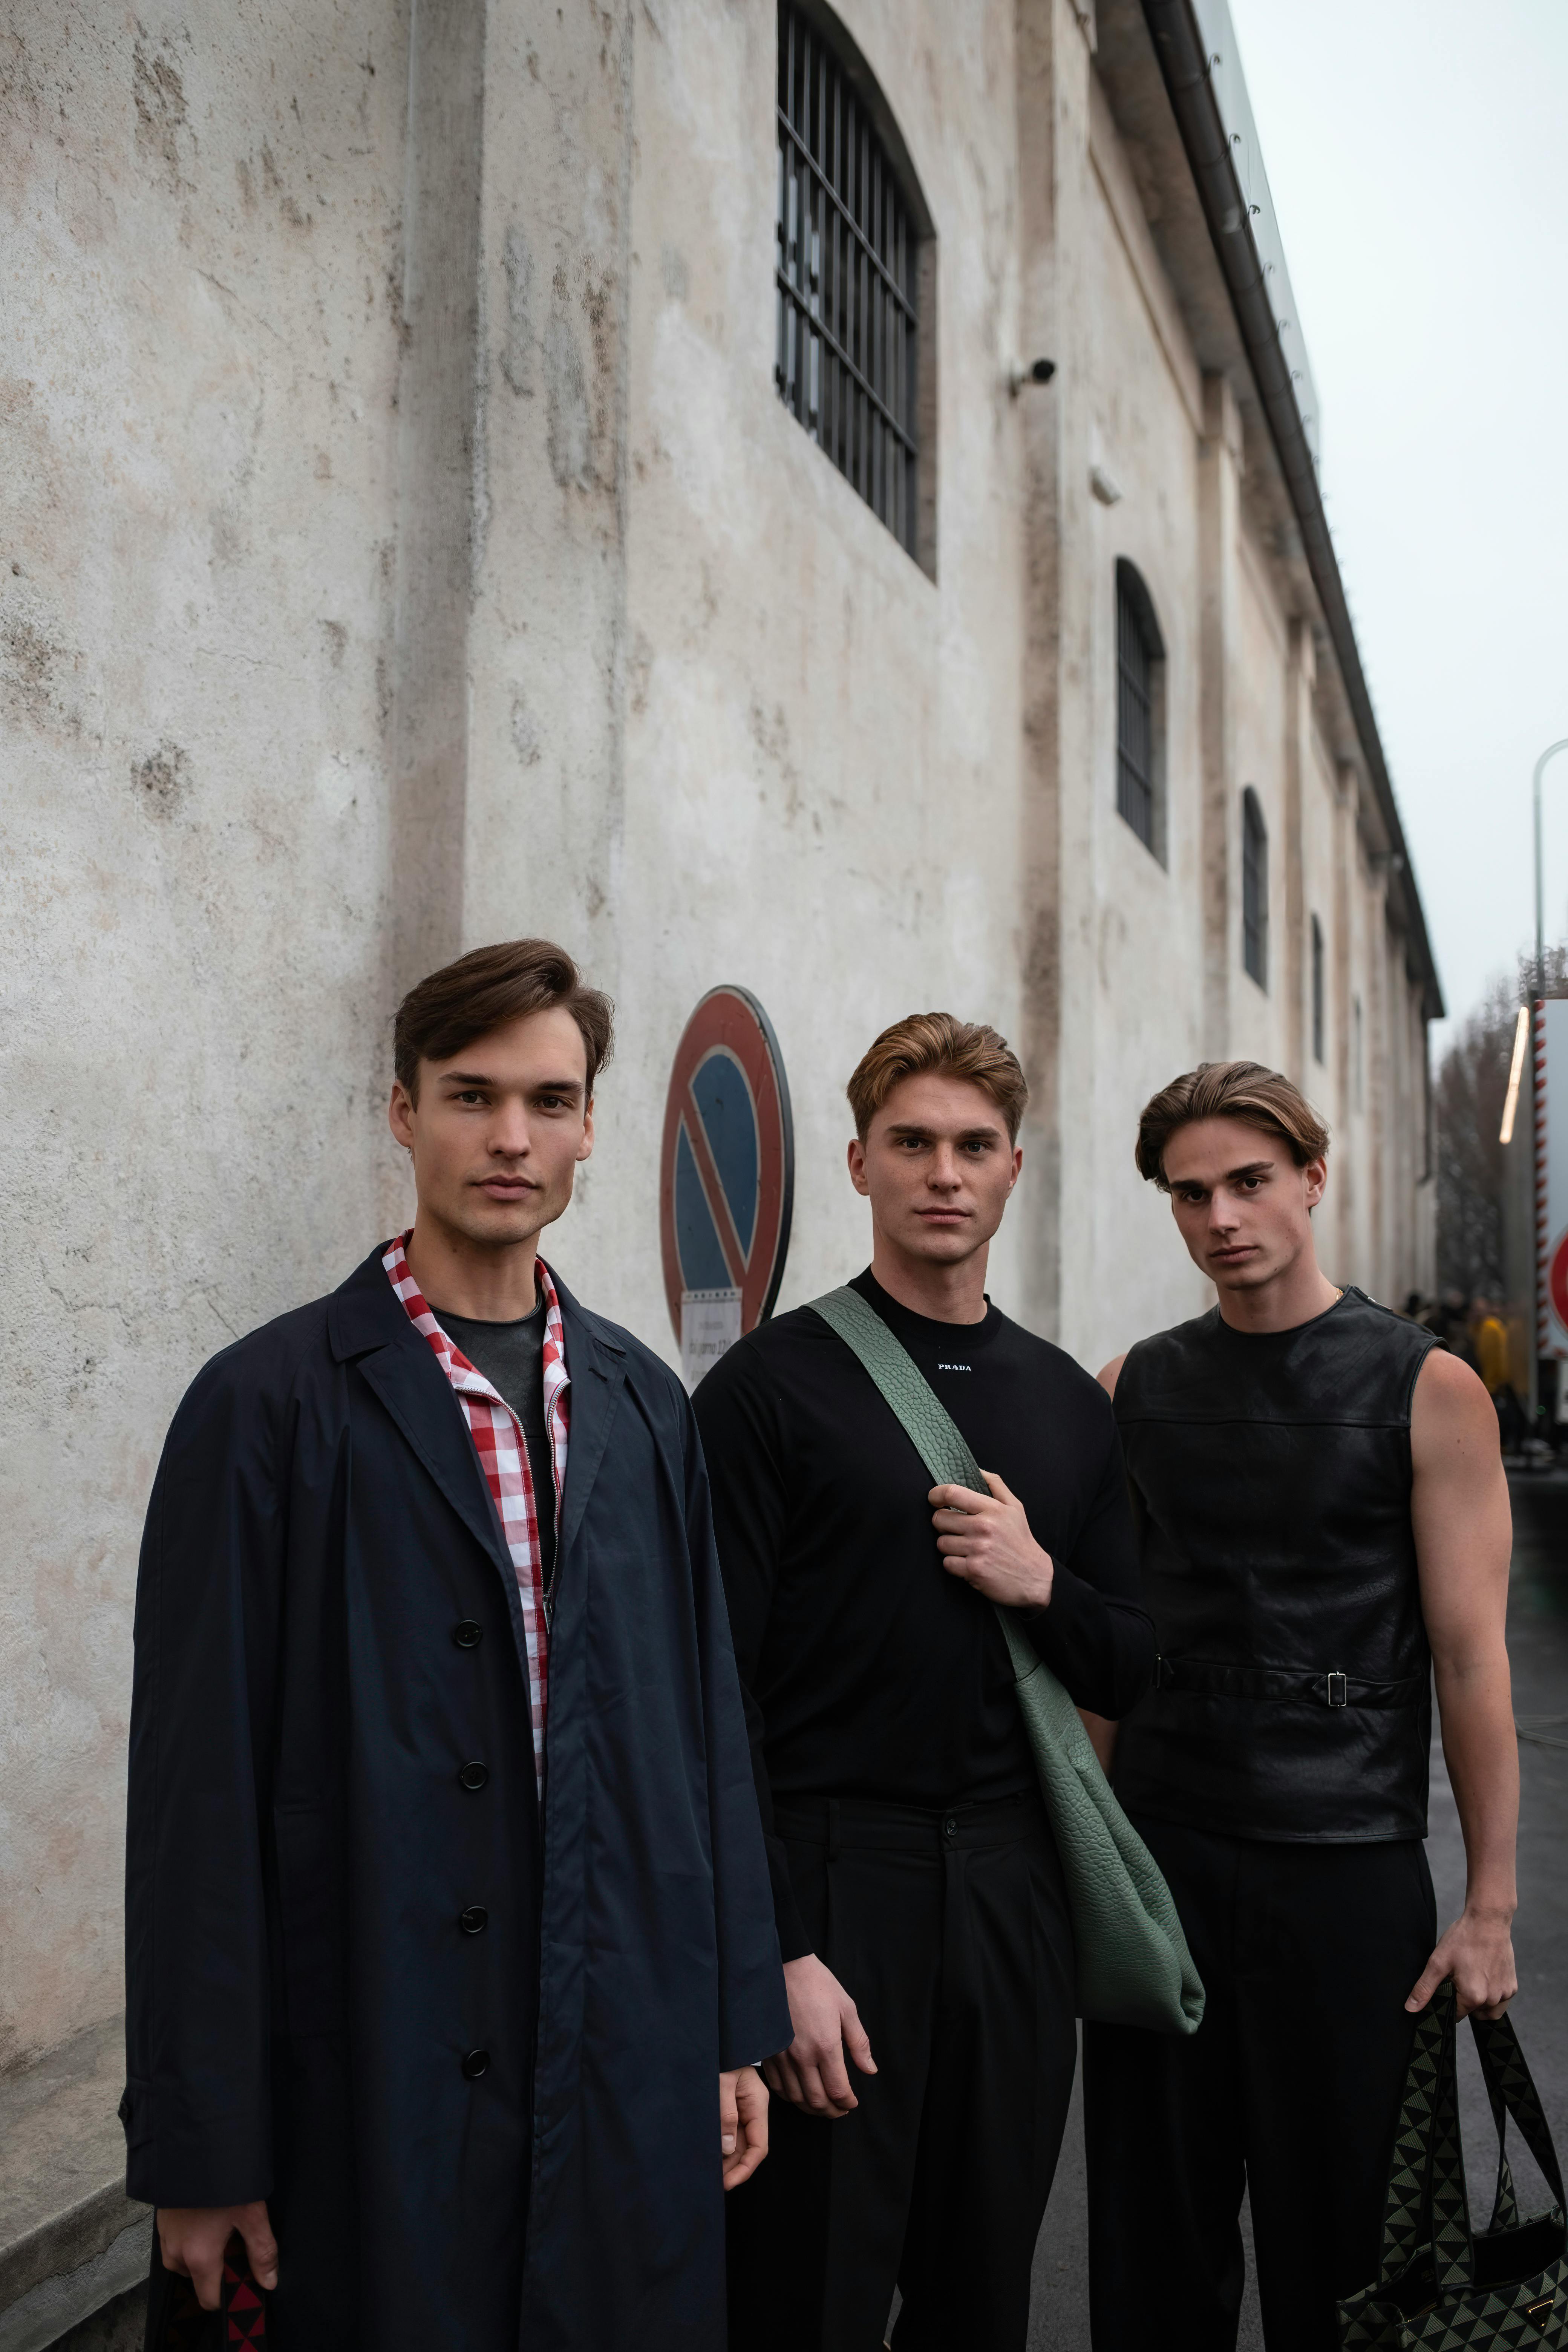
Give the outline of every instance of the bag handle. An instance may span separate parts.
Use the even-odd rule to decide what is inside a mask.
[[[1458,2099],[1456,1997],[1451,1979],[1442,1985],[1417,2021],[1390,2171],[1379,2274],[1379,2285],[1388,2287],[1429,2247],[1439,2291],[1468,2286],[1474,2282],[1474,2245],[1466,2192]],[[1561,2207],[1564,2203],[1563,2178],[1550,2129],[1510,2019],[1472,2016],[1470,2021],[1499,2137],[1498,2178],[1490,2229],[1507,2229],[1518,2221],[1517,2198],[1506,2151],[1506,2126],[1510,2115]]]
[[[1517,2199],[1506,2153],[1506,2126],[1510,2115],[1561,2208],[1564,2201],[1563,2177],[1542,2105],[1523,2056],[1512,2021],[1506,2014],[1491,2020],[1472,2013],[1470,2021],[1498,2133],[1499,2159],[1497,2189],[1490,2227],[1494,2231],[1512,2225],[1518,2219]]]
[[[1429,2248],[1438,2285],[1447,2287],[1473,2277],[1473,2257],[1460,2144],[1457,2088],[1454,1990],[1450,1979],[1441,1986],[1417,2020],[1390,2166],[1378,2279],[1380,2287],[1389,2287]]]

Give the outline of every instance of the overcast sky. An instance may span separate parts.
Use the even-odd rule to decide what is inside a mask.
[[[1568,730],[1568,0],[1229,0],[1319,398],[1327,509],[1451,1015],[1461,1016],[1533,935],[1530,790],[1535,757]],[[1545,772],[1547,940],[1568,935],[1568,751]]]

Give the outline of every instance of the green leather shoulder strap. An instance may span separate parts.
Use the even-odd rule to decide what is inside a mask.
[[[911,1440],[934,1483],[960,1485],[986,1496],[991,1492],[963,1433],[900,1343],[873,1307],[852,1288],[846,1286],[809,1303],[811,1307],[853,1351]],[[1016,1678],[1022,1680],[1039,1662],[1008,1610],[995,1606]]]
[[[810,1307],[854,1352],[917,1448],[934,1484],[958,1484],[984,1496],[990,1492],[964,1437],[899,1340],[871,1306],[847,1286],[812,1302]]]
[[[1070,1696],[1046,1665],[1011,1609],[993,1604],[1006,1642],[1020,1710],[1065,1879],[1073,1919],[1079,2014],[1106,2022],[1185,2034],[1197,2030],[1205,1998],[1170,1892],[1147,1849],[1115,1801]],[[811,1303],[812,1309],[853,1352],[910,1439],[933,1484],[959,1485],[983,1496],[989,1491],[966,1440],[896,1336],[858,1292],[844,1287]]]

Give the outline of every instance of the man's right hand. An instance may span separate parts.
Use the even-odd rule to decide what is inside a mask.
[[[267,2292],[276,2288],[278,2278],[278,2251],[264,2200],[222,2208],[158,2209],[156,2220],[163,2268],[192,2279],[200,2305],[208,2311],[219,2308],[224,2257],[231,2235],[237,2231],[244,2241],[257,2284]]]
[[[878,2072],[855,2004],[829,1969],[813,1954],[784,1963],[784,1972],[795,2037],[789,2048],[764,2062],[763,2072],[770,2088],[804,2111],[824,2116],[843,2116],[858,2106],[845,2062],[846,2053],[862,2074]]]

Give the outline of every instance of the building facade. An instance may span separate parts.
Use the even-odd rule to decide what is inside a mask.
[[[1324,1262],[1390,1302],[1431,1278],[1425,1028],[1438,990],[1318,499],[1305,356],[1270,285],[1288,286],[1221,0],[624,0],[559,9],[501,0],[326,0],[317,8],[42,5],[13,11],[4,57],[5,545],[0,581],[9,1294],[3,1639],[9,1730],[0,2063],[20,2067],[119,2005],[121,1790],[138,1526],[168,1416],[200,1361],[261,1319],[334,1284],[408,1209],[384,1115],[392,1006],[414,977],[472,943],[531,931],[560,937],[618,1000],[619,1051],[600,1088],[600,1145],[554,1253],[584,1297],[676,1354],[660,1289],[656,1164],[666,1073],[689,1007],[721,980],[753,989],[781,1037],[797,1118],[796,1223],[782,1306],[850,1275],[867,1255],[864,1213],[844,1178],[845,1077],[876,1029],[916,1006],[993,1019],[1019,1047],[1032,1085],[1024,1179],[994,1256],[993,1295],[1090,1365],[1207,1298],[1131,1152],[1141,1102],[1198,1058],[1250,1054],[1297,1076],[1334,1129]]]

